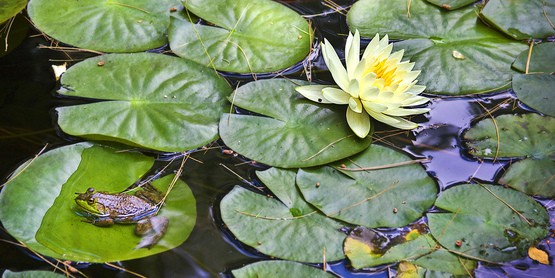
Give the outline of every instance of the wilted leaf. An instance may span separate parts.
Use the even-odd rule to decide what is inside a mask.
[[[539,263],[548,265],[549,263],[549,257],[547,252],[543,250],[541,250],[533,246],[531,246],[528,250],[528,256],[532,259],[539,262]]]

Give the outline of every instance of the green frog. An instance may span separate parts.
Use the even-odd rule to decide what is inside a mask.
[[[168,219],[160,216],[155,216],[159,209],[162,194],[149,184],[145,184],[143,189],[139,190],[133,195],[122,193],[110,193],[97,191],[93,188],[89,188],[86,192],[78,194],[75,200],[81,215],[87,218],[93,225],[105,227],[113,225],[115,223],[136,223],[135,233],[140,236],[144,237],[136,248],[151,247],[157,243],[167,230]]]

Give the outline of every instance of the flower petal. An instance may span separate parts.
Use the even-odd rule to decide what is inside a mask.
[[[354,98],[353,97],[349,98],[349,108],[355,112],[357,113],[361,113],[363,107],[361,102],[358,98]]]
[[[365,110],[372,110],[372,111],[380,113],[387,110],[389,108],[385,105],[369,101],[364,101],[363,99],[362,103]]]
[[[327,87],[322,90],[323,94],[323,96],[329,103],[340,104],[347,104],[349,103],[349,99],[351,96],[346,92],[340,89],[331,87]]]
[[[394,109],[389,109],[381,112],[384,114],[392,116],[405,116],[421,114],[431,111],[430,110],[429,108],[413,108],[409,109],[405,108],[392,108]]]
[[[367,46],[363,54],[363,58],[367,58],[367,60],[374,60],[372,59],[368,59],[375,56],[379,46],[380,39],[379,34],[376,34],[369,44]]]
[[[326,99],[323,95],[323,94],[322,90],[326,88],[334,88],[326,85],[307,85],[305,86],[300,86],[295,88],[296,91],[301,94],[306,98],[315,102],[322,103],[331,103],[330,101],[326,100]]]
[[[355,79],[355,73],[358,63],[359,65],[360,51],[360,35],[358,30],[355,30],[354,37],[350,32],[347,39],[345,51],[345,57],[347,69],[348,79]]]
[[[325,62],[333,78],[339,87],[345,91],[349,90],[348,89],[349,81],[347,73],[337,54],[335,50],[326,38],[325,41],[322,45],[322,51]]]
[[[359,84],[357,79],[351,79],[349,83],[349,89],[348,93],[354,98],[359,98]]]
[[[347,121],[349,126],[352,130],[358,137],[363,138],[367,137],[370,131],[370,119],[368,114],[364,112],[360,113],[357,113],[353,111],[349,108],[350,109],[347,109],[346,115]]]
[[[362,101],[369,101],[374,99],[378,97],[380,92],[379,89],[370,85],[365,88],[363,88],[359,89],[359,96]],[[368,84],[370,83],[365,83]]]
[[[381,113],[376,113],[372,111],[367,111],[371,117],[381,122],[392,126],[398,128],[408,130],[418,127],[419,126],[415,123],[411,122],[400,117],[394,116],[388,116]]]

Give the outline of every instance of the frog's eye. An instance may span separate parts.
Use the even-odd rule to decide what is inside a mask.
[[[94,198],[89,198],[88,200],[87,198],[87,202],[89,205],[93,205],[95,201]]]
[[[94,188],[92,187],[91,187],[87,189],[87,192],[92,193],[94,192]]]

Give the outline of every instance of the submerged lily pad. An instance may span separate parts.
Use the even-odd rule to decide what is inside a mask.
[[[347,159],[336,162],[331,165],[314,168],[300,169],[297,175],[297,184],[306,200],[330,217],[336,218],[349,223],[370,227],[399,227],[404,226],[417,219],[433,204],[437,193],[437,186],[433,179],[429,177],[423,167],[412,162],[410,157],[386,147],[374,144],[363,152]]]
[[[76,1],[72,0],[60,0],[56,1],[44,0],[31,0],[28,5],[28,14],[35,25],[43,32],[57,40],[77,47],[107,52],[137,52],[159,47],[167,43],[167,31],[171,9],[181,7],[180,0],[161,0],[157,1],[145,0],[111,0],[107,1],[87,0]]]
[[[172,18],[169,34],[170,46],[173,52],[179,56],[219,70],[243,73],[256,73],[276,71],[293,65],[303,59],[310,51],[312,36],[308,23],[298,14],[285,6],[274,1],[266,0],[184,0],[183,5],[191,12],[216,26],[194,24],[186,20]]]
[[[486,119],[479,122],[463,135],[471,155],[483,158],[520,158],[524,159],[516,163],[512,163],[500,179],[500,183],[508,185],[525,193],[547,197],[555,197],[555,191],[552,186],[554,182],[552,178],[554,171],[553,165],[555,158],[555,118],[536,114],[525,114],[520,116],[512,115],[502,115],[495,118],[495,122],[491,119]]]
[[[462,8],[454,11],[447,12],[422,0],[410,0],[410,16],[407,15],[407,0],[362,0],[355,3],[349,12],[347,19],[351,30],[358,29],[363,36],[372,37],[377,33],[384,35],[388,34],[390,38],[406,40],[393,44],[396,50],[405,49],[404,57],[415,63],[415,69],[423,70],[418,79],[422,85],[426,85],[426,92],[434,94],[447,95],[461,95],[481,93],[499,90],[510,86],[512,74],[511,64],[517,55],[526,48],[526,44],[513,41],[488,27],[479,20],[473,7]]]
[[[263,253],[273,257],[295,261],[321,263],[324,255],[329,262],[344,258],[341,245],[346,236],[340,230],[342,224],[332,219],[326,217],[306,203],[295,185],[295,171],[271,168],[262,172],[257,172],[257,175],[264,183],[279,199],[257,193],[237,186],[222,199],[220,207],[223,222],[235,236],[239,240]]]
[[[249,158],[269,165],[287,168],[321,165],[353,155],[365,149],[371,142],[371,138],[359,139],[348,126],[345,117],[345,107],[315,103],[306,99],[295,91],[296,86],[309,84],[303,81],[279,79],[251,82],[237,89],[229,99],[234,105],[262,115],[230,114],[224,114],[220,121],[220,135],[226,145],[235,151]]]
[[[428,234],[422,234],[416,230],[412,230],[400,238],[395,238],[391,242],[383,236],[372,230],[365,227],[359,227],[352,231],[345,241],[344,245],[345,253],[349,259],[354,268],[365,268],[394,263],[401,261],[409,262],[422,267],[430,271],[438,271],[445,272],[457,275],[464,275],[473,270],[476,266],[475,261],[469,260],[455,255],[440,247],[432,237]],[[384,242],[390,242],[385,246],[378,246]]]
[[[521,40],[533,38],[545,38],[555,35],[555,28],[553,24],[555,21],[555,1],[549,0],[530,0],[524,1],[502,0],[488,0],[480,15],[500,30],[513,38]]]
[[[109,262],[143,257],[169,250],[183,243],[190,233],[194,225],[196,217],[195,199],[187,185],[180,180],[176,183],[159,214],[168,218],[170,223],[167,232],[158,243],[150,249],[134,249],[140,239],[133,234],[134,225],[116,225],[106,228],[101,228],[86,222],[84,218],[75,213],[75,192],[85,192],[88,187],[95,187],[98,191],[121,192],[143,175],[153,164],[153,159],[140,154],[88,143],[79,143],[52,150],[23,165],[16,171],[15,178],[6,184],[0,194],[0,220],[9,233],[31,249],[48,256],[65,260],[99,262]],[[170,175],[152,182],[155,187],[164,192],[174,175]]]
[[[529,247],[547,235],[549,224],[549,216],[544,207],[528,196],[520,192],[499,186],[484,184],[465,184],[452,187],[441,194],[435,204],[439,208],[447,211],[447,213],[431,213],[427,215],[431,232],[434,237],[443,247],[456,254],[470,258],[482,260],[489,262],[505,262],[525,256]]]
[[[294,275],[296,277],[326,277],[331,278],[335,276],[320,269],[299,263],[287,261],[262,261],[260,262],[256,262],[232,271],[233,276],[237,278],[266,277],[282,277]]]
[[[474,0],[426,0],[426,1],[445,9],[449,10],[453,10],[466,6],[475,2],[477,2]]]
[[[537,45],[532,48],[532,52],[530,56],[529,66],[528,73],[542,72],[547,73],[551,73],[555,72],[555,42],[546,42]],[[525,72],[528,59],[529,50],[525,50],[518,56],[512,66],[522,72]]]
[[[14,18],[13,22],[7,21],[2,24],[0,23],[0,41],[0,57],[1,57],[9,53],[19,45],[26,37],[29,28],[29,24],[23,15],[19,15]]]
[[[0,24],[12,17],[13,17],[22,10],[24,9],[27,3],[27,0],[0,0]]]
[[[110,100],[88,104],[57,108],[58,116],[58,123],[63,131],[69,134],[93,140],[108,140],[163,151],[182,151],[197,148],[218,138],[218,124],[220,116],[228,107],[225,97],[231,92],[231,88],[224,79],[219,76],[212,70],[182,59],[159,54],[143,53],[134,54],[109,54],[88,59],[73,66],[62,76],[61,83],[64,88],[59,91],[62,95],[104,100]]]
[[[2,278],[62,278],[67,276],[62,274],[58,273],[55,273],[51,271],[29,271],[13,272],[7,269],[2,274]]]
[[[555,100],[555,91],[552,89],[555,88],[555,75],[535,73],[537,74],[517,74],[513,76],[513,89],[518,99],[535,110],[548,115],[555,116],[555,105],[553,104]],[[551,61],[555,63],[555,60]]]

